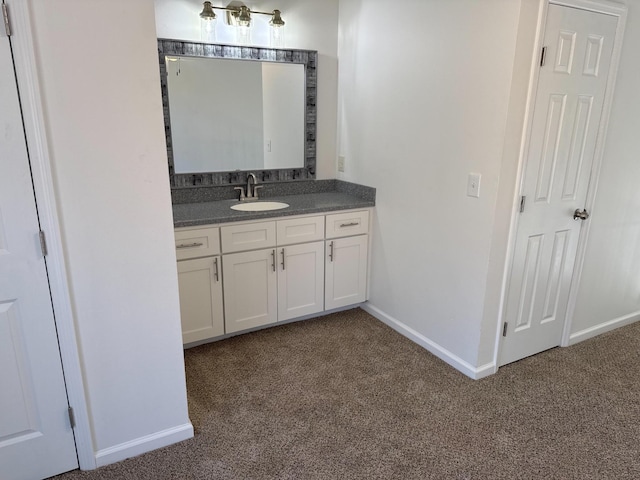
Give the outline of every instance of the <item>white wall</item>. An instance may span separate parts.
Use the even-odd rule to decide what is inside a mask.
[[[382,317],[398,321],[413,331],[415,337],[468,370],[477,365],[485,293],[512,76],[520,3],[512,0],[396,1],[393,10],[411,12],[396,22],[380,16],[390,5],[380,0],[341,0],[339,29],[340,87],[340,154],[346,157],[346,170],[342,178],[377,187],[377,202],[373,244],[370,303]],[[483,174],[480,199],[466,197],[467,176],[471,171]]]
[[[628,17],[623,49],[596,199],[590,221],[590,229],[583,271],[572,326],[572,342],[582,340],[616,326],[640,319],[640,160],[640,138],[637,133],[640,116],[640,92],[637,87],[640,76],[640,58],[637,53],[637,46],[640,42],[640,0],[629,0],[628,5]]]
[[[111,462],[132,451],[126,443],[154,434],[154,447],[192,435],[188,418],[172,220],[155,38],[153,1],[32,0],[35,39],[56,191],[94,445],[100,463]]]
[[[319,55],[318,67],[317,132],[317,179],[335,178],[336,154],[337,82],[337,72],[338,68],[337,49],[338,0],[257,0],[247,5],[256,10],[269,12],[275,9],[279,9],[286,24],[285,48],[317,50]],[[158,37],[196,41],[200,41],[200,20],[198,15],[202,9],[202,0],[155,0],[156,23]],[[268,46],[268,16],[255,15],[252,31],[252,41],[254,45]],[[235,44],[235,39],[220,14],[217,23],[217,42]],[[230,2],[212,2],[216,5],[226,5]]]

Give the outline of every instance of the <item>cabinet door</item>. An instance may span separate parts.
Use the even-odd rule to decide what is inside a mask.
[[[232,333],[277,322],[277,294],[276,249],[267,249],[257,251],[223,255],[223,268],[225,275],[224,297],[225,305],[225,325],[226,333]]]
[[[367,266],[368,252],[368,235],[357,236],[327,241],[326,254],[326,274],[325,297],[325,306],[327,310],[364,302],[366,298]]]
[[[220,257],[215,256],[192,260],[178,261],[179,293],[183,340],[185,344],[218,336],[224,334],[223,304]]]
[[[282,321],[323,311],[324,301],[323,295],[324,289],[324,241],[283,247],[277,248],[278,258],[278,320]]]

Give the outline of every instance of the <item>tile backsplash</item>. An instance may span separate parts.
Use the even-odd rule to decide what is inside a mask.
[[[376,190],[374,188],[340,180],[333,179],[329,180],[303,181],[274,183],[258,183],[264,187],[260,191],[260,196],[264,198],[312,193],[338,192],[353,195],[368,200],[375,201]],[[238,199],[238,191],[233,190],[234,185],[226,185],[224,186],[198,186],[183,188],[175,188],[171,189],[172,204],[198,203],[234,199]]]

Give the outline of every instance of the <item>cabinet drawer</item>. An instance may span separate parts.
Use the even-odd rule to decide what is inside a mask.
[[[270,222],[262,222],[239,225],[232,225],[221,227],[222,249],[224,253],[228,253],[273,247],[276,245],[276,230],[275,221]]]
[[[221,254],[220,253],[219,227],[214,227],[210,228],[205,228],[182,230],[175,231],[175,243],[177,260],[203,257]]]
[[[324,238],[324,216],[314,216],[316,217],[296,218],[276,221],[277,237],[277,245],[283,246],[298,243],[303,243],[316,241]]]
[[[351,212],[327,215],[326,218],[326,238],[328,239],[363,234],[368,233],[369,225],[369,211],[358,211],[356,212]]]

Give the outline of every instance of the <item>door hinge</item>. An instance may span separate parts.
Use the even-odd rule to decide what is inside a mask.
[[[6,34],[8,37],[12,35],[11,27],[10,25],[9,14],[7,5],[3,3],[2,6],[2,11],[3,21],[5,29]]]
[[[68,410],[68,414],[71,428],[75,430],[76,424],[75,416],[74,412],[73,407],[69,407]]]
[[[45,232],[41,230],[39,232],[40,243],[43,257],[48,255],[48,250],[47,246]]]
[[[508,323],[504,321],[503,328],[502,336],[505,337],[507,336]]]
[[[542,48],[542,49],[540,61],[540,65],[541,67],[545,66],[546,60],[547,47],[546,46]]]
[[[519,211],[521,213],[523,213],[525,209],[526,200],[526,196],[521,196]]]

